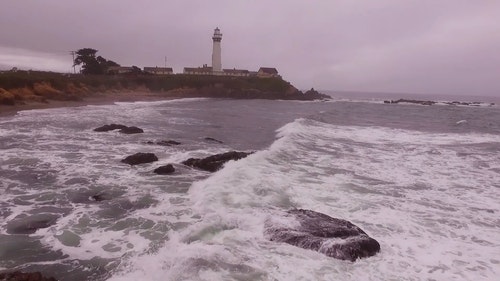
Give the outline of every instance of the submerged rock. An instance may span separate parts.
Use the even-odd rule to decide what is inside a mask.
[[[264,234],[270,241],[283,242],[299,247],[316,251],[337,259],[354,261],[359,258],[369,257],[374,255],[380,251],[380,244],[374,239],[368,236],[365,232],[355,225],[348,221],[331,217],[327,215],[310,210],[298,209],[287,211],[284,217],[275,218],[271,217],[265,223]]]
[[[214,138],[209,137],[205,137],[204,140],[217,143],[222,144],[225,142],[218,140]]]
[[[12,234],[31,234],[35,233],[38,229],[45,228],[49,227],[55,224],[59,216],[55,214],[50,214],[45,213],[41,214],[37,214],[29,216],[19,216],[12,220],[8,222],[6,227],[7,233]]]
[[[168,165],[161,166],[155,169],[153,172],[157,174],[162,175],[170,174],[175,172],[175,168],[170,164],[166,164]]]
[[[182,162],[182,164],[192,167],[211,172],[214,172],[218,170],[227,162],[231,160],[238,160],[246,157],[253,152],[243,152],[231,151],[225,153],[213,155],[202,159],[196,158],[190,158]]]
[[[159,161],[156,155],[152,153],[137,153],[132,155],[130,155],[120,161],[122,162],[131,165],[136,165],[146,163],[150,163],[155,161]]]
[[[151,141],[147,141],[146,144],[154,145],[167,146],[179,145],[182,143],[172,140],[164,140],[155,142]]]
[[[110,124],[108,125],[104,125],[100,127],[94,129],[94,131],[99,132],[106,132],[114,130],[120,130],[119,133],[130,134],[143,133],[144,131],[140,128],[133,126],[129,127],[121,124]]]
[[[56,281],[58,280],[52,277],[45,277],[39,272],[25,272],[25,273],[18,271],[14,271],[16,272],[0,272],[0,280],[11,281]]]

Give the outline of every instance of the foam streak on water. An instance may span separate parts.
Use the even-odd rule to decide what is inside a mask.
[[[498,110],[356,103],[308,103],[196,99],[153,103],[121,103],[117,105],[35,111],[0,120],[0,172],[2,197],[0,201],[0,267],[44,270],[63,280],[427,280],[494,280],[500,273],[500,192],[500,132],[493,121],[499,115]],[[304,208],[351,221],[381,243],[381,252],[375,256],[354,262],[336,260],[315,252],[267,240],[263,233],[264,222],[270,218],[274,223],[288,225],[297,223],[282,217],[283,212],[292,208]],[[214,175],[178,164],[183,160],[226,151],[232,149],[257,150],[246,158],[228,163]],[[102,133],[91,132],[94,127],[111,123],[122,123],[144,128],[144,134],[126,136],[116,132]],[[160,162],[132,167],[118,162],[125,156],[137,152],[153,152],[160,158]],[[24,222],[41,220],[50,225],[33,233],[13,234],[12,230]],[[177,170],[172,176],[160,176],[150,173],[154,168],[172,162]],[[173,139],[183,144],[175,147],[151,146],[145,141]],[[224,144],[206,142],[205,136],[223,140]],[[92,200],[98,194],[103,201]]]

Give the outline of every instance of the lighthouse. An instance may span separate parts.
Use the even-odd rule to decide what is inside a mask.
[[[221,72],[222,70],[221,55],[221,47],[222,33],[221,33],[219,28],[217,27],[214,31],[213,37],[212,38],[213,42],[212,63],[212,71],[215,72]]]

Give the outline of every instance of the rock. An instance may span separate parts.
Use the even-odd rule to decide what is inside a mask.
[[[112,124],[108,125],[104,125],[95,129],[94,130],[94,131],[99,132],[105,132],[118,129],[123,129],[127,128],[127,126],[119,124]]]
[[[0,280],[9,281],[56,281],[58,280],[52,277],[45,277],[39,272],[28,272],[24,273],[22,272],[16,271],[14,272],[0,272]]]
[[[100,194],[96,194],[89,197],[92,201],[99,202],[112,199],[110,198],[112,197],[108,194],[104,193],[98,193]]]
[[[156,142],[151,141],[147,141],[146,144],[154,145],[167,146],[179,145],[182,143],[172,140],[164,140]]]
[[[331,97],[329,95],[323,94],[317,91],[313,88],[310,89],[303,94],[306,100],[318,100],[331,99]]]
[[[337,259],[353,261],[359,258],[369,257],[374,255],[380,251],[380,244],[374,239],[368,236],[365,232],[355,225],[348,221],[331,217],[324,214],[309,210],[299,209],[287,211],[284,217],[275,218],[271,217],[266,220],[264,230],[264,234],[270,241],[283,242],[299,247],[316,251]]]
[[[168,146],[176,145],[180,145],[182,143],[172,140],[163,140],[165,141],[160,141],[156,143],[157,145]]]
[[[225,143],[221,141],[210,137],[205,137],[204,139],[207,141],[213,142],[221,144]]]
[[[132,134],[143,133],[144,131],[140,128],[133,126],[129,127],[122,128],[119,132],[121,133],[128,134]]]
[[[182,162],[182,164],[192,167],[211,172],[214,172],[218,170],[227,162],[231,160],[238,160],[243,158],[254,152],[243,152],[231,151],[225,153],[213,155],[202,159],[196,158],[191,158]]]
[[[43,213],[41,214],[36,214],[28,216],[19,216],[8,222],[6,226],[7,233],[12,234],[31,234],[35,233],[38,229],[50,227],[52,225],[54,225],[59,217],[58,215],[52,214]]]
[[[159,161],[156,155],[152,153],[137,153],[132,155],[131,155],[121,160],[121,162],[132,165],[136,165],[146,163],[150,163],[155,161]]]
[[[119,130],[120,133],[129,134],[143,133],[144,131],[141,129],[137,127],[133,126],[129,127],[121,124],[110,124],[108,125],[104,125],[95,129],[94,130],[94,131],[99,132],[106,132],[119,129],[120,131]]]
[[[162,175],[170,174],[174,172],[175,172],[175,168],[170,164],[162,166],[161,166],[155,169],[153,172],[157,174]]]

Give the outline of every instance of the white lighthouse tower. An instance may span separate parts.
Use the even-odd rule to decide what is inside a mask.
[[[215,72],[222,72],[221,53],[221,47],[222,33],[221,33],[219,28],[217,27],[214,31],[213,38],[212,36],[213,42],[212,63],[212,71]]]

